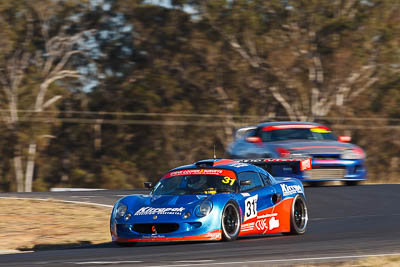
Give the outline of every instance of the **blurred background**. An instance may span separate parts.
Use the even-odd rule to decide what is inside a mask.
[[[128,188],[142,187],[143,181],[155,181],[170,168],[213,156],[215,147],[217,157],[227,157],[225,150],[232,141],[236,129],[265,121],[298,120],[319,122],[331,127],[337,135],[351,135],[352,142],[366,149],[370,182],[399,183],[400,176],[400,1],[396,0],[188,0],[154,1],[124,0],[0,0],[0,113],[1,117],[0,146],[0,191],[45,191],[53,187]]]

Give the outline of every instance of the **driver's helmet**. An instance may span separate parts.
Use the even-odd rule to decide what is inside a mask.
[[[204,189],[207,183],[207,176],[205,175],[192,175],[187,177],[187,187],[191,189],[197,190],[202,189]]]

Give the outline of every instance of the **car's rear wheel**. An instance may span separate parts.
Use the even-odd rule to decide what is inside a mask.
[[[303,234],[306,232],[307,225],[308,219],[308,211],[306,203],[303,196],[302,195],[298,195],[294,198],[291,209],[290,223],[291,229],[289,233],[288,234],[298,235]]]
[[[361,182],[359,181],[345,181],[345,185],[350,186],[355,186],[359,184]]]
[[[221,218],[222,238],[225,241],[231,241],[236,240],[238,236],[240,231],[240,227],[241,223],[239,210],[236,204],[232,202],[228,202],[224,208],[222,214]]]
[[[318,187],[322,186],[324,182],[320,181],[307,181],[309,182],[305,182],[302,184],[306,183],[308,186],[313,187]]]

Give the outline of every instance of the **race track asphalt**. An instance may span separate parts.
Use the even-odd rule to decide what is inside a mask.
[[[306,193],[310,218],[307,233],[301,236],[287,236],[279,235],[262,236],[240,239],[234,242],[201,242],[136,245],[132,247],[119,247],[111,243],[76,248],[40,251],[28,253],[0,255],[0,266],[139,266],[259,266],[304,264],[350,260],[367,255],[400,255],[400,185],[364,185],[350,187],[340,186],[318,187],[306,187]],[[0,197],[8,197],[49,198],[111,205],[122,196],[139,192],[126,190],[105,190],[103,191],[70,192],[26,193],[1,193]]]

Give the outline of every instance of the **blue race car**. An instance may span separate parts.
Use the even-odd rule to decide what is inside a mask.
[[[354,185],[361,181],[366,180],[367,176],[367,172],[365,166],[365,154],[362,148],[350,143],[351,138],[347,136],[342,136],[336,137],[328,127],[316,123],[288,121],[290,122],[274,122],[262,123],[256,126],[245,127],[238,130],[236,134],[235,140],[227,151],[231,158],[271,158],[279,157],[283,158],[298,157],[311,157],[313,169],[309,172],[300,172],[293,176],[303,181],[313,182],[326,181],[342,181],[348,185]]]
[[[308,216],[303,186],[299,180],[292,178],[280,178],[274,177],[267,172],[265,168],[277,166],[284,168],[290,168],[295,171],[303,171],[311,169],[311,159],[269,159],[247,160],[223,160],[219,159],[205,160],[171,170],[154,186],[148,182],[144,184],[153,191],[148,195],[132,195],[122,198],[115,203],[111,216],[110,229],[113,242],[124,245],[131,242],[154,241],[169,241],[234,240],[239,236],[279,233],[296,234],[302,234],[306,231]]]

